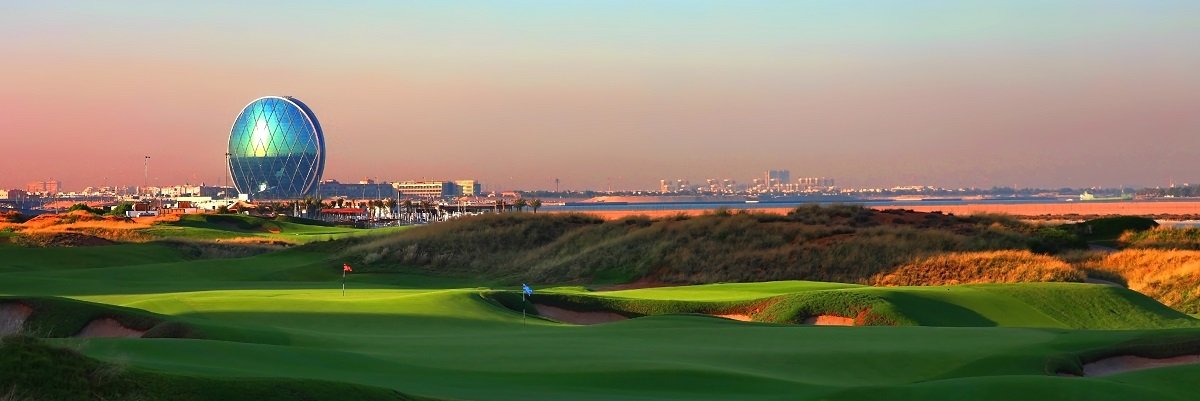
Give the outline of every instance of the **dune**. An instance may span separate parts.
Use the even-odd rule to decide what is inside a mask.
[[[1083,377],[1104,376],[1131,371],[1178,365],[1200,363],[1200,354],[1192,354],[1165,358],[1151,358],[1129,355],[1111,357],[1084,364],[1083,369]]]
[[[853,318],[834,315],[820,315],[807,318],[803,322],[803,324],[825,326],[855,326],[855,319]]]
[[[32,308],[22,303],[2,303],[0,306],[0,336],[16,334],[20,333],[26,320],[33,312]]]
[[[112,318],[98,318],[89,322],[76,336],[85,338],[94,337],[125,337],[136,338],[141,337],[146,331],[129,328]]]
[[[540,316],[549,318],[556,321],[567,323],[582,325],[586,325],[611,322],[629,319],[627,317],[613,312],[601,311],[574,311],[562,308],[540,304],[534,304],[535,309]]]

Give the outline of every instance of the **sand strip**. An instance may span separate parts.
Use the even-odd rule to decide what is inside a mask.
[[[111,318],[101,318],[90,321],[75,337],[125,337],[134,338],[141,337],[146,331],[132,329]]]
[[[0,336],[17,334],[21,334],[24,323],[33,312],[32,308],[24,304],[11,302],[0,304]]]
[[[812,317],[806,318],[802,324],[825,326],[855,326],[855,319],[847,317],[832,315],[820,315]]]
[[[713,314],[712,316],[718,317],[745,322],[750,322],[754,320],[747,314],[738,314],[734,313],[732,314]]]
[[[613,312],[597,311],[589,311],[587,312],[575,311],[547,305],[539,304],[534,304],[535,309],[539,315],[556,321],[573,324],[586,325],[611,322],[629,319],[627,317]]]
[[[1104,376],[1131,371],[1178,365],[1200,363],[1200,354],[1192,354],[1166,358],[1150,358],[1128,355],[1107,358],[1084,364],[1083,369],[1083,377]]]

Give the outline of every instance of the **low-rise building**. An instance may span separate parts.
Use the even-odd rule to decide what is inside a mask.
[[[352,183],[341,183],[335,180],[322,180],[319,184],[317,191],[320,197],[325,198],[340,197],[360,199],[372,199],[391,198],[395,196],[395,190],[392,184],[384,183],[377,183],[372,180],[363,180],[356,184]]]
[[[401,197],[434,198],[441,198],[454,196],[457,194],[456,185],[450,181],[404,181],[391,184]]]
[[[481,184],[471,178],[467,180],[457,180],[453,182],[456,187],[456,196],[477,196],[481,194]]]

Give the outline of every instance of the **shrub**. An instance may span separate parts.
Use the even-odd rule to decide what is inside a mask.
[[[1073,231],[1060,226],[1049,226],[1037,229],[1030,240],[1030,249],[1035,252],[1044,253],[1057,253],[1073,249],[1086,249],[1088,244]]]
[[[100,210],[92,208],[86,204],[82,203],[76,203],[67,209],[68,212],[79,211],[83,211],[89,213],[96,214],[98,215],[103,213]]]

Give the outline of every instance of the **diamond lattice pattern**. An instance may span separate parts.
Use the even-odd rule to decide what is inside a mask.
[[[256,199],[297,199],[313,193],[323,166],[320,132],[314,116],[309,115],[299,106],[285,98],[267,97],[255,101],[246,107],[238,117],[231,131],[229,144],[230,162],[230,172],[237,190]]]

